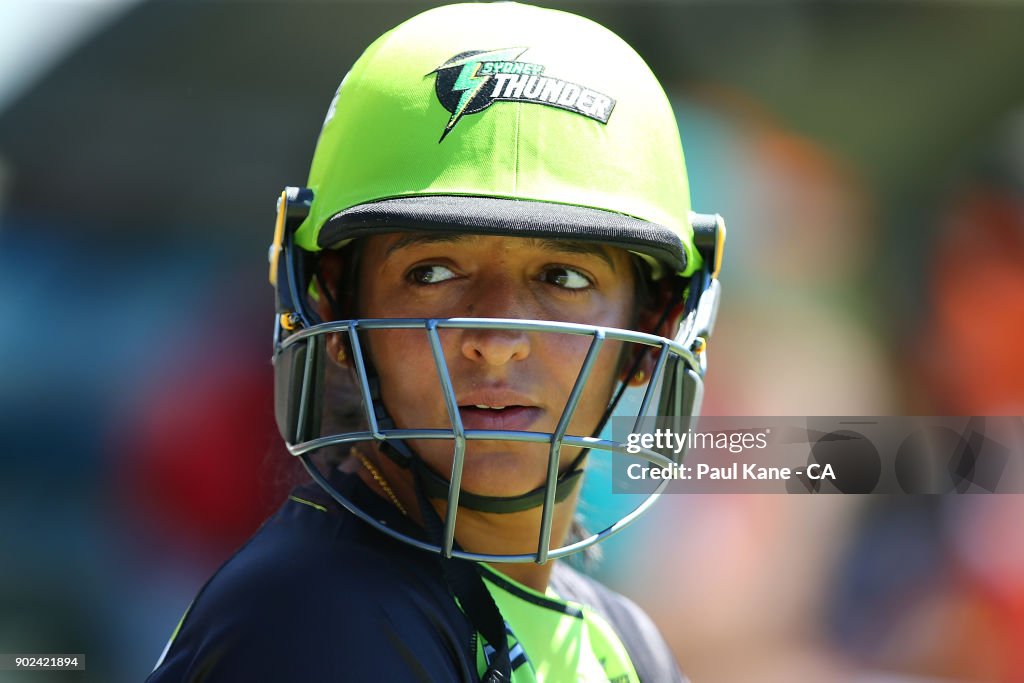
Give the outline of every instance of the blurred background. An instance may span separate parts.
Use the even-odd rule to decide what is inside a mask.
[[[0,675],[0,680],[140,681],[151,669],[178,619],[204,581],[280,502],[294,473],[272,424],[271,297],[265,271],[276,197],[284,185],[301,185],[327,105],[347,68],[377,35],[434,3],[309,0],[5,0],[0,12],[0,653],[87,653],[86,673]],[[723,282],[725,299],[712,345],[706,413],[724,415],[1022,415],[1024,404],[1024,7],[1015,2],[602,1],[545,3],[594,18],[633,44],[662,80],[678,112],[696,210],[726,215],[730,228]],[[947,497],[668,495],[632,531],[610,541],[596,573],[650,611],[694,682],[797,681],[1024,681],[1024,500],[1010,495]]]

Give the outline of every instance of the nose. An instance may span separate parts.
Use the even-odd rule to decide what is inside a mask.
[[[530,342],[527,332],[523,330],[493,329],[468,329],[463,331],[461,348],[463,356],[472,361],[482,363],[491,366],[500,366],[513,361],[524,360],[530,356]]]
[[[461,347],[463,355],[470,360],[493,366],[499,366],[515,360],[524,360],[529,357],[531,344],[529,336],[525,330],[503,329],[465,329],[462,336]],[[464,315],[471,317],[504,318],[514,319],[531,318],[529,294],[516,286],[510,279],[495,277],[476,290],[476,295],[466,308]]]

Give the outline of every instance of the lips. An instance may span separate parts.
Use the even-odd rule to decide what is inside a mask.
[[[526,431],[539,420],[543,412],[540,408],[532,406],[509,406],[499,409],[478,408],[474,406],[464,406],[460,405],[459,410],[464,429],[481,430],[505,430]]]
[[[484,390],[476,390],[458,398],[460,415],[465,429],[486,430],[526,431],[540,419],[544,412],[532,399],[520,392],[502,388],[493,388]]]

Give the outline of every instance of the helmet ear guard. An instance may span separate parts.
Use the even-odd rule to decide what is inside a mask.
[[[309,265],[306,258],[296,258],[293,236],[308,215],[312,204],[313,192],[307,188],[289,186],[284,189],[278,199],[274,237],[268,252],[269,270],[268,278],[276,293],[276,310],[280,327],[287,331],[294,330],[300,323],[307,326],[315,319],[304,304],[305,283],[309,282],[305,274]],[[275,348],[279,337],[275,333]]]
[[[307,188],[289,186],[284,189],[278,199],[274,236],[268,252],[269,269],[268,278],[275,291],[276,309],[274,335],[275,417],[279,431],[289,445],[319,434],[320,411],[318,406],[323,394],[323,340],[318,337],[311,338],[308,343],[282,346],[282,342],[293,332],[320,322],[317,315],[305,305],[304,295],[308,281],[307,273],[311,265],[309,255],[295,247],[293,237],[295,232],[308,215],[313,199],[313,191]]]
[[[668,418],[670,428],[677,433],[686,433],[699,413],[703,397],[703,377],[707,367],[707,343],[713,331],[719,304],[721,287],[717,277],[721,267],[726,235],[725,221],[719,214],[702,214],[691,212],[690,217],[696,247],[702,258],[702,266],[692,274],[687,285],[682,318],[674,340],[692,351],[700,362],[699,374],[678,356],[673,355],[668,358],[662,381],[656,415]],[[676,456],[680,461],[685,454],[685,449]]]
[[[325,360],[323,350],[325,338],[314,335],[306,343],[286,345],[274,356],[275,406],[275,416],[278,428],[288,444],[299,443],[319,435],[321,430],[321,405],[324,393],[325,372],[324,368]]]

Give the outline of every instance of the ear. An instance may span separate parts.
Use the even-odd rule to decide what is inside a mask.
[[[339,251],[326,250],[320,254],[317,265],[317,276],[312,279],[309,291],[309,295],[315,309],[323,322],[341,319],[344,314],[340,309],[347,297],[344,293],[339,291],[339,283],[343,282],[346,260]],[[348,341],[343,334],[334,333],[327,336],[326,345],[327,356],[334,362],[344,367],[351,367],[351,353]]]
[[[327,321],[340,319],[341,311],[337,310],[341,305],[339,287],[344,275],[345,260],[339,251],[325,250],[319,254],[316,267],[316,276],[312,280],[309,293],[318,314],[322,320]]]
[[[683,284],[676,277],[669,277],[652,284],[651,296],[647,305],[640,310],[635,328],[640,331],[671,339],[675,336],[676,329],[679,323],[685,302],[681,292]],[[623,381],[634,387],[644,385],[650,380],[661,350],[652,347],[633,345],[633,349],[626,357],[626,361],[623,365]],[[628,379],[624,374],[630,371],[635,365],[636,369]]]

